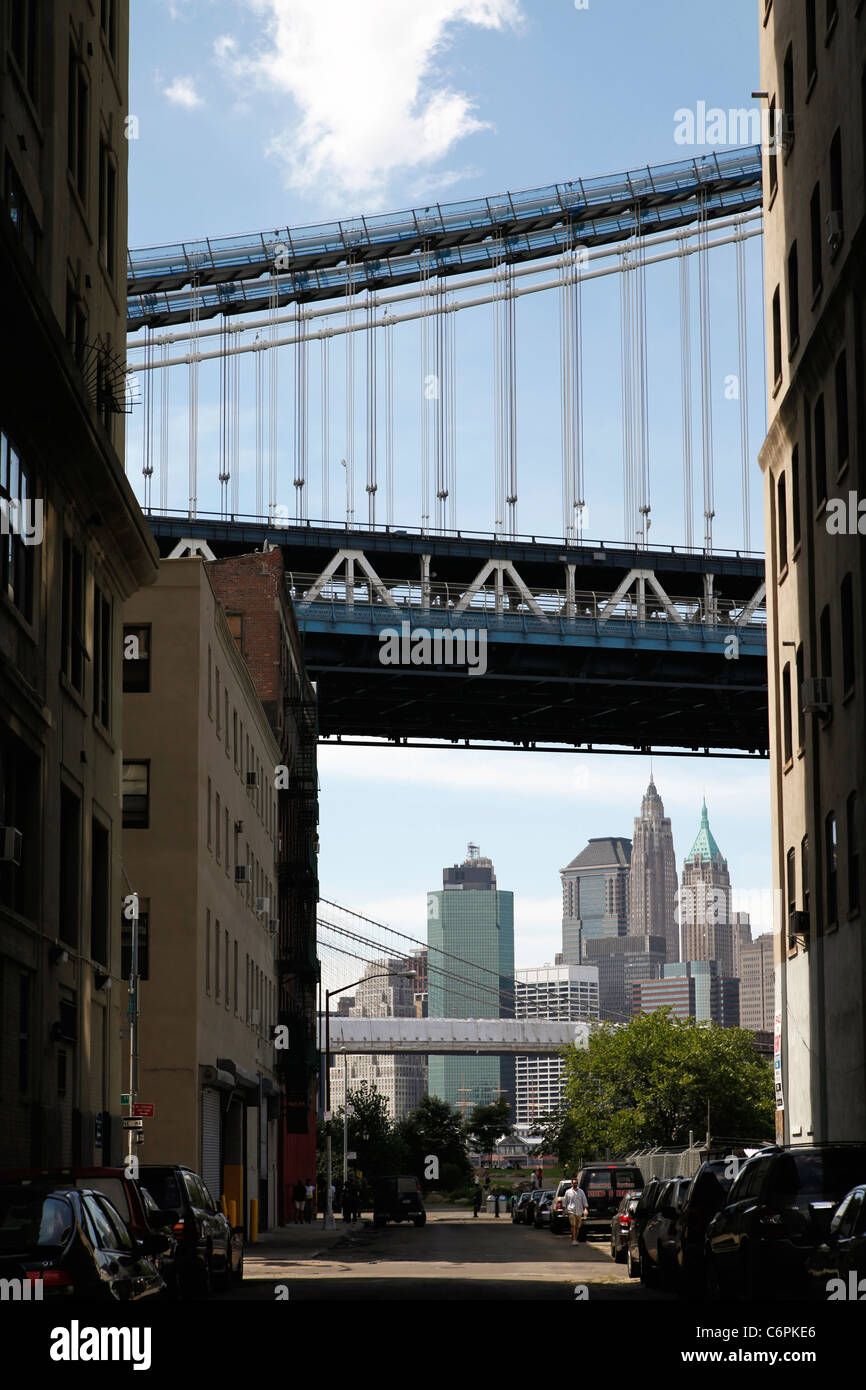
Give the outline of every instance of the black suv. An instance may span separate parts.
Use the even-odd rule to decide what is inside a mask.
[[[422,1227],[427,1220],[419,1180],[412,1176],[396,1175],[380,1179],[374,1185],[373,1216],[373,1225],[379,1227],[383,1226],[389,1221],[412,1221],[416,1227]]]
[[[643,1188],[644,1180],[640,1169],[634,1166],[611,1163],[607,1164],[596,1163],[583,1168],[577,1173],[578,1185],[586,1195],[588,1207],[581,1226],[580,1235],[581,1241],[590,1235],[602,1235],[609,1239],[612,1220],[623,1197],[632,1192]]]
[[[220,1206],[215,1202],[203,1180],[196,1172],[181,1165],[155,1165],[141,1164],[140,1181],[148,1190],[161,1211],[175,1213],[174,1234],[178,1242],[176,1256],[178,1289],[182,1296],[207,1296],[213,1287],[228,1289],[233,1279],[239,1281],[243,1278],[243,1226],[232,1228]]]
[[[729,1191],[726,1204],[709,1223],[706,1241],[707,1287],[711,1296],[758,1298],[806,1295],[805,1262],[828,1233],[831,1215],[843,1196],[866,1178],[866,1144],[853,1142],[769,1147],[747,1161]]]

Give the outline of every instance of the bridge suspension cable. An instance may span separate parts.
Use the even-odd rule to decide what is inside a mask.
[[[692,374],[691,351],[690,264],[683,237],[683,251],[679,263],[681,370],[683,479],[684,532],[685,546],[692,548],[694,541],[692,430]]]
[[[345,456],[343,462],[346,472],[346,525],[349,529],[353,523],[354,511],[354,466],[355,444],[355,401],[354,397],[355,375],[354,315],[355,297],[354,293],[349,293],[354,258],[349,256],[346,266],[346,281],[347,285],[345,323],[346,336],[345,357]]]
[[[198,339],[199,321],[199,284],[198,277],[194,275],[191,282],[191,302],[189,332],[189,421],[188,448],[189,496],[189,517],[194,520],[197,510],[198,440],[198,391],[199,369]]]
[[[255,356],[255,477],[256,516],[264,516],[264,446],[265,424],[264,356],[260,350]],[[257,333],[255,342],[260,342],[260,335]]]
[[[161,373],[159,456],[159,479],[160,507],[163,512],[167,511],[168,501],[170,401],[170,385],[171,377],[168,369]],[[167,360],[170,349],[167,344],[160,349],[164,364]]]
[[[749,429],[747,289],[745,247],[742,235],[736,242],[738,356],[740,424],[742,483],[743,536],[745,549],[750,550],[750,466]]]
[[[384,367],[385,439],[386,507],[386,524],[390,526],[393,522],[394,498],[394,457],[395,435],[395,366],[393,333],[394,329],[386,309],[383,346],[384,350]],[[328,516],[327,509],[323,515]]]
[[[275,273],[271,278],[269,289],[270,328],[269,377],[268,444],[268,516],[271,521],[275,520],[277,501],[277,460],[279,415],[278,410],[278,353],[276,349],[278,330],[276,319],[278,307],[278,280]]]
[[[326,335],[321,340],[321,475],[322,519],[326,521],[330,519],[329,488],[330,444],[330,408],[329,351],[330,337]]]
[[[568,540],[580,540],[585,512],[583,469],[583,387],[581,290],[579,270],[583,253],[574,246],[569,256],[562,260],[559,312],[561,371],[561,417],[563,535]]]
[[[368,522],[372,529],[376,526],[376,496],[378,488],[377,475],[378,450],[377,431],[377,355],[376,318],[377,304],[375,295],[371,295],[367,305],[366,360],[367,375],[366,380],[366,418],[367,474],[366,490],[368,497]]]
[[[297,338],[295,364],[295,460],[294,483],[296,501],[295,514],[299,522],[307,519],[307,491],[306,487],[308,458],[308,363],[307,322],[299,304],[297,310]]]
[[[152,497],[154,403],[154,388],[152,370],[154,359],[154,347],[152,330],[149,326],[145,335],[144,353],[148,369],[144,372],[143,397],[142,450],[143,454],[142,468],[143,480],[143,504],[145,512],[150,509]]]
[[[424,535],[429,528],[430,516],[430,473],[432,432],[430,417],[430,403],[433,399],[436,386],[435,376],[431,370],[433,353],[432,338],[431,272],[432,254],[426,244],[422,249],[419,285],[419,302],[421,338],[421,405],[420,438],[421,470],[421,531]]]
[[[514,536],[518,535],[516,353],[516,308],[513,266],[507,261],[504,237],[498,236],[498,268],[499,276],[494,303],[494,371],[495,375],[494,406],[495,496],[496,504],[494,529],[498,535]]]
[[[699,198],[698,274],[699,288],[699,338],[702,422],[702,450],[704,517],[705,525],[704,548],[712,551],[712,525],[714,514],[714,481],[712,419],[712,394],[710,316],[709,235],[709,223],[705,198],[702,192]]]
[[[227,519],[229,512],[228,487],[230,476],[230,388],[232,360],[225,350],[228,346],[227,319],[223,326],[222,342],[223,346],[223,354],[220,359],[219,413],[218,479],[220,486],[220,514],[223,519]]]

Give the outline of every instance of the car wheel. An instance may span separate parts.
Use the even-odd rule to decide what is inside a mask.
[[[612,1260],[617,1261],[617,1252],[613,1236],[611,1236],[610,1245],[610,1255]]]
[[[414,1224],[416,1228],[420,1228],[424,1226],[426,1222],[426,1214],[419,1214],[413,1218]]]

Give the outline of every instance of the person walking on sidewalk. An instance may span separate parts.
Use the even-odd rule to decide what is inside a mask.
[[[475,1188],[473,1200],[473,1213],[474,1219],[478,1217],[482,1202],[481,1188],[479,1183]]]
[[[589,1203],[583,1190],[578,1185],[576,1176],[572,1181],[572,1187],[566,1190],[564,1205],[570,1222],[572,1237],[572,1245],[577,1243],[582,1222]]]
[[[305,1186],[304,1182],[299,1178],[295,1184],[292,1193],[294,1212],[294,1224],[301,1224],[304,1218]]]
[[[315,1187],[308,1177],[305,1186],[304,1215],[305,1223],[309,1224],[313,1223],[314,1213]]]

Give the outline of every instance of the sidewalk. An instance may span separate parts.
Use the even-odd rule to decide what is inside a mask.
[[[336,1216],[335,1230],[325,1230],[323,1216],[320,1212],[312,1223],[282,1225],[259,1233],[259,1238],[255,1244],[246,1242],[244,1252],[245,1265],[276,1260],[313,1258],[318,1252],[330,1249],[344,1237],[361,1232],[370,1222],[344,1222],[341,1216]]]

